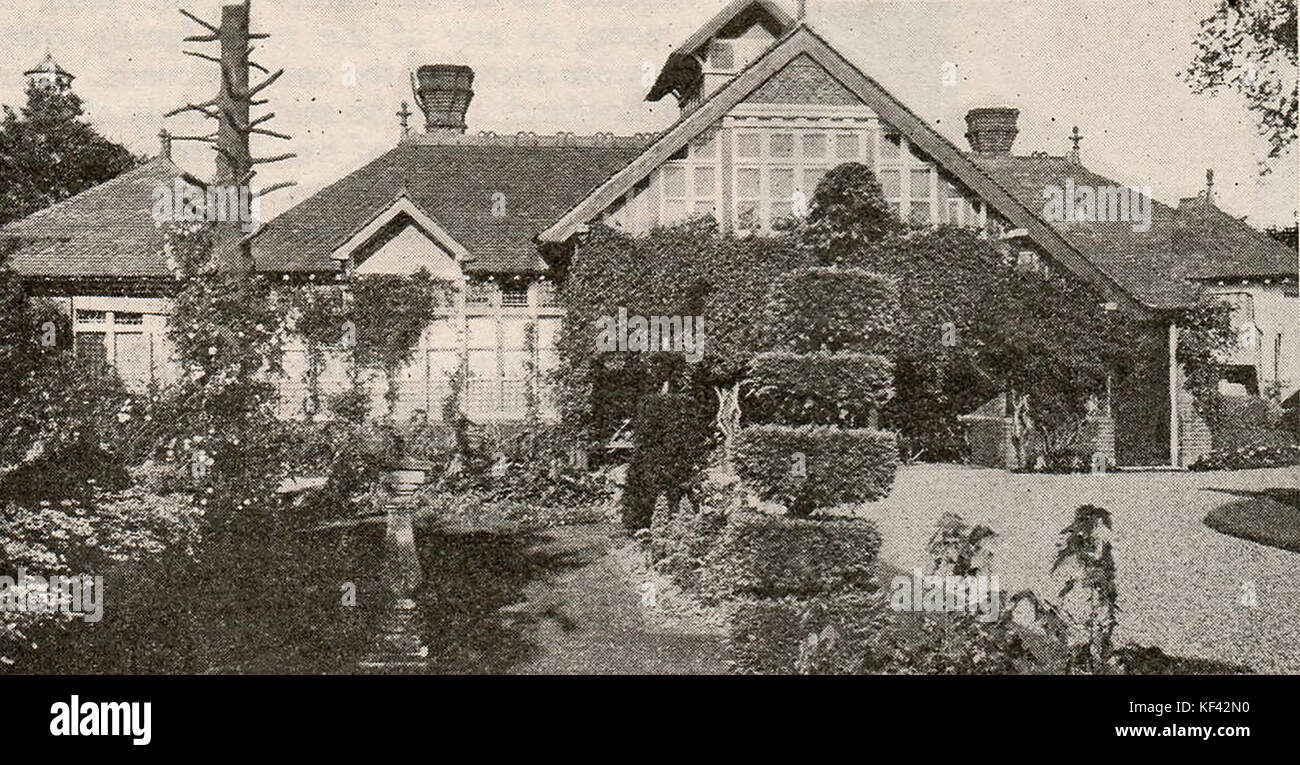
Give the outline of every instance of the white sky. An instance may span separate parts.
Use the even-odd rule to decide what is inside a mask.
[[[1296,150],[1271,164],[1273,173],[1260,179],[1256,162],[1267,150],[1241,100],[1230,92],[1215,98],[1193,95],[1176,74],[1190,62],[1199,19],[1210,14],[1214,0],[809,0],[809,22],[838,49],[963,149],[964,113],[970,105],[1005,104],[1022,109],[1015,153],[1066,153],[1071,126],[1080,125],[1086,166],[1129,185],[1151,185],[1156,198],[1172,203],[1203,188],[1205,168],[1214,168],[1221,207],[1260,226],[1291,223],[1297,211]],[[261,154],[297,151],[299,159],[266,167],[260,181],[299,180],[300,187],[268,196],[261,209],[267,218],[395,145],[399,102],[410,99],[408,71],[423,63],[465,63],[476,69],[476,96],[468,116],[471,130],[631,134],[662,129],[676,117],[675,101],[644,104],[644,69],[657,70],[669,51],[726,4],[720,0],[254,0],[254,30],[273,33],[253,59],[287,74],[267,92],[278,117],[267,126],[295,137],[291,144],[268,140],[253,148]],[[181,38],[200,29],[175,11],[182,6],[213,22],[219,19],[221,0],[6,0],[6,28],[0,47],[0,101],[17,106],[23,101],[21,72],[41,60],[48,45],[59,63],[78,77],[74,86],[99,130],[141,153],[156,153],[161,114],[188,101],[205,101],[216,92],[216,65],[181,55],[182,47],[209,52],[216,44],[182,44]],[[212,173],[211,149],[194,143],[177,145],[176,160],[203,178]],[[166,120],[173,133],[207,133],[204,121],[192,115]],[[961,82],[954,88],[941,85],[942,66],[949,60],[957,65]],[[344,64],[355,65],[357,85],[344,85]]]

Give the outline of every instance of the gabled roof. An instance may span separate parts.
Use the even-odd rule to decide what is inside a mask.
[[[5,264],[26,277],[88,278],[171,277],[163,250],[164,237],[162,229],[153,219],[154,192],[159,186],[171,189],[177,177],[202,189],[206,184],[185,172],[166,157],[160,156],[112,179],[0,228],[0,239],[11,241],[15,248]]]
[[[717,121],[795,58],[806,55],[825,68],[828,73],[858,97],[884,120],[1009,220],[1014,228],[1024,229],[1033,240],[1046,249],[1056,262],[1096,286],[1106,299],[1140,312],[1153,307],[1121,285],[1117,278],[1084,256],[1058,231],[1039,217],[1041,194],[1031,207],[1008,191],[975,162],[844,57],[808,26],[800,24],[770,49],[667,130],[637,158],[607,180],[539,236],[543,242],[562,242],[569,239],[680,149]]]
[[[428,235],[458,261],[467,261],[473,259],[467,249],[453,238],[434,220],[411,201],[405,188],[394,201],[348,239],[335,249],[331,256],[335,261],[344,261],[387,227],[399,219],[408,219]]]
[[[797,20],[791,16],[777,3],[770,0],[732,0],[728,5],[688,38],[670,54],[645,100],[657,101],[675,90],[685,90],[700,73],[699,62],[693,58],[715,37],[731,29],[735,32],[744,32],[739,26],[748,28],[755,23],[761,24],[777,38],[784,36],[797,24]]]
[[[465,140],[443,143],[414,140],[401,144],[268,222],[250,241],[258,270],[281,273],[335,272],[339,266],[332,256],[341,245],[391,207],[404,189],[411,203],[470,253],[466,269],[471,272],[537,272],[547,268],[538,254],[534,236],[599,183],[638,154],[640,143],[609,141],[604,145],[558,142],[551,143],[477,141]]]
[[[1300,259],[1296,250],[1221,210],[1201,197],[1182,200],[1177,210],[1172,242],[1175,252],[1185,253],[1192,262],[1190,278],[1201,280],[1240,278],[1300,277]]]
[[[1145,304],[1161,309],[1186,305],[1195,300],[1200,288],[1191,281],[1217,278],[1297,276],[1297,254],[1265,233],[1254,229],[1200,198],[1185,200],[1176,209],[1152,199],[1152,224],[1148,231],[1134,231],[1131,221],[1050,222],[1066,241]],[[1030,156],[994,156],[970,154],[972,162],[1026,206],[1043,205],[1043,190],[1048,186],[1063,187],[1068,178],[1077,187],[1123,187],[1121,183],[1090,171],[1067,157],[1038,155]]]

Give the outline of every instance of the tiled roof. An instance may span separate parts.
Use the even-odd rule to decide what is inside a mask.
[[[1132,222],[1077,222],[1046,221],[1077,251],[1100,268],[1132,295],[1152,307],[1166,308],[1189,304],[1195,299],[1199,288],[1188,279],[1222,276],[1296,275],[1296,256],[1267,235],[1203,202],[1174,208],[1153,200],[1151,230],[1134,232]],[[969,158],[985,173],[1029,209],[1041,212],[1044,204],[1043,190],[1048,186],[1064,187],[1068,178],[1077,187],[1123,187],[1119,182],[1093,173],[1065,156],[992,156],[968,153]]]
[[[1300,272],[1296,250],[1249,226],[1244,222],[1205,202],[1204,198],[1183,199],[1179,206],[1174,230],[1173,245],[1176,252],[1184,253],[1192,262],[1190,277],[1196,279],[1215,279],[1239,277],[1299,276]]]
[[[268,222],[251,242],[258,270],[277,272],[322,272],[338,268],[330,254],[341,244],[381,213],[404,191],[410,200],[469,251],[472,259],[467,269],[473,272],[525,272],[545,270],[534,237],[599,184],[638,155],[641,149],[635,141],[491,141],[463,140],[444,143],[418,140],[405,142]],[[504,203],[504,215],[493,215],[496,200]]]
[[[177,177],[195,185],[203,185],[165,157],[157,157],[119,176],[0,228],[0,238],[16,246],[6,263],[16,272],[29,277],[90,278],[170,277],[163,251],[163,234],[152,215],[155,190],[159,185],[171,188]]]

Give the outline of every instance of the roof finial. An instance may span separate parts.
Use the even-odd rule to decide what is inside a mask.
[[[160,141],[160,156],[170,160],[172,157],[172,136],[169,131],[164,128],[158,134]]]
[[[1073,143],[1073,148],[1071,152],[1071,160],[1078,165],[1081,161],[1080,152],[1080,144],[1083,138],[1077,125],[1073,127],[1072,133],[1069,139]]]
[[[797,21],[802,22],[806,16],[807,5],[806,0],[798,0],[797,7]]]
[[[1213,169],[1206,169],[1206,187],[1205,194],[1206,202],[1212,205],[1214,204],[1214,173]]]
[[[410,136],[409,118],[413,113],[410,111],[408,102],[404,101],[401,104],[401,110],[395,114],[400,117],[401,137],[404,140]]]

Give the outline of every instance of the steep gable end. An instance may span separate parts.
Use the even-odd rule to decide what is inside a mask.
[[[806,54],[802,54],[789,63],[741,102],[745,104],[807,104],[841,106],[856,106],[864,103],[859,97],[837,80],[820,64]]]

